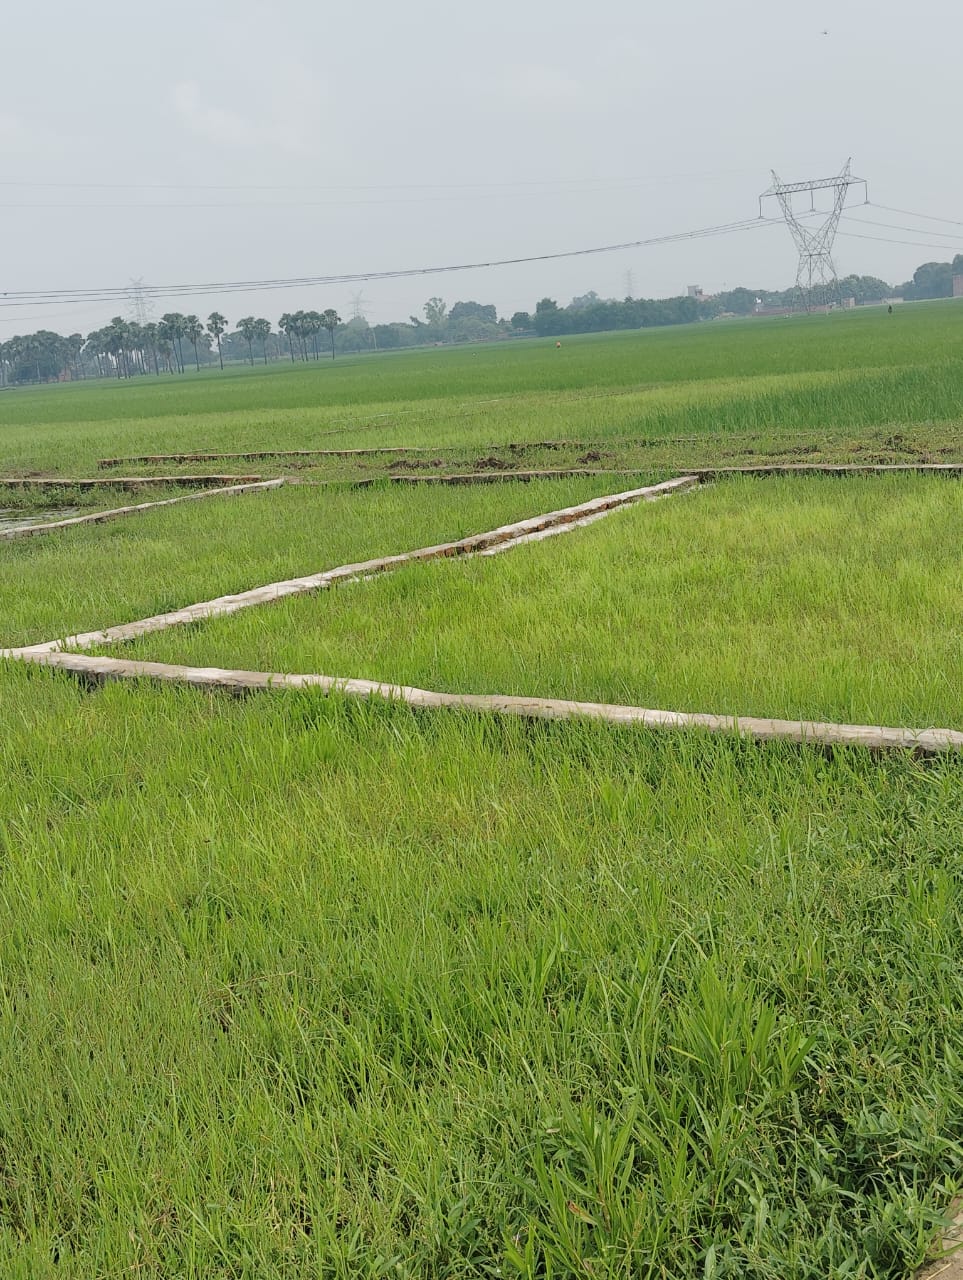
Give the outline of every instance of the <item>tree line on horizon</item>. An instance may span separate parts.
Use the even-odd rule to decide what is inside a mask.
[[[336,310],[284,312],[275,326],[267,318],[250,316],[238,320],[232,333],[226,316],[214,310],[204,324],[198,316],[172,312],[144,324],[118,316],[86,336],[42,330],[0,342],[0,386],[95,377],[127,378],[147,374],[184,374],[191,362],[199,372],[202,365],[244,362],[321,359],[320,334],[327,332],[331,355],[452,343],[666,326],[709,320],[727,315],[748,316],[760,309],[791,307],[795,290],[753,290],[741,286],[710,297],[602,299],[593,290],[562,307],[552,298],[541,298],[532,313],[520,311],[499,320],[495,305],[461,300],[449,309],[443,299],[434,296],[423,305],[423,318],[413,315],[405,322],[370,325],[359,315],[344,323]],[[840,280],[841,294],[865,305],[893,297],[918,300],[953,296],[953,276],[963,274],[963,253],[948,263],[922,263],[911,280],[895,288],[878,277],[850,275]]]

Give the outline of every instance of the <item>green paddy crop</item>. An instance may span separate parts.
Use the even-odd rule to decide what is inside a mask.
[[[110,524],[82,527],[5,544],[0,553],[0,646],[35,643],[171,610],[206,599],[376,556],[459,538],[545,511],[587,500],[610,490],[610,478],[600,477],[465,490],[439,487],[426,492],[401,488],[362,490],[290,487],[163,508]]]
[[[858,478],[735,479],[615,513],[596,525],[497,556],[412,565],[372,582],[352,585],[144,638],[123,651],[131,656],[196,665],[361,677],[447,691],[560,697],[682,710],[879,724],[963,727],[963,586],[958,549],[963,539],[963,494],[956,479],[891,476]]]
[[[890,437],[934,426],[955,433],[951,453],[959,458],[963,370],[958,355],[963,314],[955,304],[908,308],[893,317],[879,311],[774,321],[722,322],[673,329],[566,339],[560,352],[552,342],[537,340],[446,350],[414,351],[218,374],[5,391],[0,396],[0,455],[8,472],[46,471],[76,475],[94,468],[100,458],[127,454],[234,451],[389,443],[484,450],[486,446],[546,440],[697,437],[704,445],[685,454],[689,464],[724,458],[728,433],[775,435],[787,446],[791,432]]]
[[[898,1277],[922,1257],[954,1185],[963,1129],[963,950],[957,869],[963,795],[958,765],[687,738],[669,740],[592,724],[527,725],[353,704],[311,693],[247,700],[122,685],[89,694],[56,673],[12,668],[4,672],[0,1070],[0,1265],[6,1276],[563,1276]]]
[[[0,663],[0,1273],[15,1280],[388,1278],[899,1280],[924,1258],[963,1179],[963,773],[959,760],[766,746],[691,733],[661,736],[589,722],[522,723],[349,700],[312,690],[244,698],[130,682],[91,690],[54,671]],[[899,479],[725,482],[489,559],[438,563],[159,635],[112,653],[400,679],[435,687],[530,692],[769,714],[963,725],[959,632],[961,515],[958,481]],[[160,452],[422,443],[431,466],[631,465],[643,482],[700,462],[785,458],[913,461],[963,458],[958,305],[591,338],[415,353],[175,379],[0,393],[0,455],[6,473],[92,474],[98,458]],[[182,505],[110,524],[0,545],[0,645],[52,639],[351,561],[472,533],[634,483],[595,479],[472,488],[307,487]],[[375,473],[339,463],[316,467],[326,479]],[[508,446],[561,438],[573,444],[539,453]]]

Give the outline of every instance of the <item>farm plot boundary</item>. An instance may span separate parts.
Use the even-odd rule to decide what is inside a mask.
[[[477,554],[494,547],[506,548],[529,538],[536,533],[559,533],[578,526],[584,521],[637,502],[655,500],[699,485],[695,476],[683,476],[656,485],[605,496],[454,541],[395,555],[342,566],[316,574],[269,584],[246,592],[221,597],[124,625],[18,648],[0,650],[0,657],[84,649],[110,643],[120,643],[170,627],[234,613],[242,609],[270,603],[288,597],[325,589],[338,583],[375,575],[412,563],[453,556]]]
[[[133,456],[98,459],[97,466],[104,469],[131,463],[152,463],[217,462],[223,460],[262,460],[274,458],[300,458],[304,457],[345,458],[416,453],[420,454],[438,452],[431,446],[418,446],[401,445],[395,446],[361,447],[334,449],[267,450],[243,452],[180,453]],[[526,443],[525,448],[557,449],[564,447],[585,447],[580,441],[537,441]],[[494,450],[497,445],[486,446]]]
[[[115,519],[142,513],[188,501],[193,501],[218,496],[233,496],[279,488],[286,483],[284,477],[271,480],[224,486],[151,502],[125,506],[63,519],[25,526],[0,532],[0,541],[40,535],[78,526],[105,522]]]
[[[112,488],[123,489],[137,489],[142,487],[179,485],[185,487],[224,486],[242,483],[259,483],[265,478],[261,475],[234,475],[218,474],[202,475],[190,474],[173,476],[78,477],[45,476],[25,477],[0,477],[0,489],[26,490],[63,489],[91,490]]]
[[[420,708],[454,708],[537,719],[592,718],[616,724],[665,729],[700,729],[711,733],[751,737],[759,741],[782,740],[804,745],[857,746],[873,750],[908,749],[922,755],[963,751],[963,732],[947,728],[911,728],[735,716],[554,699],[500,695],[443,693],[403,685],[320,674],[268,673],[91,657],[75,651],[111,643],[123,643],[149,633],[326,588],[341,582],[363,579],[415,562],[461,555],[491,555],[531,541],[592,523],[620,507],[667,496],[724,475],[818,474],[841,475],[914,471],[961,474],[963,465],[945,464],[911,465],[800,466],[705,469],[641,489],[610,495],[453,542],[338,568],[306,577],[280,582],[120,626],[35,645],[0,650],[0,656],[64,670],[94,683],[117,679],[151,680],[225,689],[237,693],[310,687],[365,698],[376,697]]]
[[[22,650],[16,656],[29,662],[62,670],[95,684],[124,679],[181,684],[197,688],[217,688],[236,694],[310,688],[365,699],[373,698],[402,703],[418,709],[458,709],[531,719],[558,720],[581,718],[600,720],[610,724],[664,730],[696,729],[719,735],[749,737],[759,741],[783,740],[802,745],[858,746],[875,750],[907,749],[924,756],[963,751],[963,732],[947,729],[916,729],[691,713],[579,701],[499,695],[450,694],[369,680],[313,674],[266,673],[126,660],[61,652],[33,652]]]

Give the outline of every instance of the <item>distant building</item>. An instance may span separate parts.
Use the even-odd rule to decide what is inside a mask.
[[[687,296],[699,300],[704,300],[704,295],[701,285],[687,285]]]

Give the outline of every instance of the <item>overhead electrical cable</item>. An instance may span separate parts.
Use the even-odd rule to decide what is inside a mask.
[[[703,177],[719,177],[754,172],[750,170],[719,170],[697,173],[666,174],[641,176],[566,177],[546,179],[526,179],[486,182],[442,183],[300,184],[273,183],[269,184],[153,183],[31,181],[20,179],[0,179],[0,187],[36,189],[93,190],[234,191],[350,191],[510,189],[520,187],[552,187],[582,184],[615,184],[650,185],[664,182],[687,181]]]
[[[60,202],[32,201],[0,201],[0,211],[30,210],[97,211],[126,211],[163,210],[169,212],[207,210],[269,210],[371,207],[413,205],[431,203],[487,202],[511,200],[530,200],[548,196],[552,198],[610,194],[635,189],[624,186],[613,185],[588,188],[549,190],[526,189],[507,193],[487,191],[446,194],[397,196],[393,197],[319,200],[286,199],[230,201],[162,201],[148,200],[123,202],[77,201]]]
[[[934,236],[954,240],[958,242],[961,238],[960,232],[942,232],[929,229],[878,221],[844,214],[843,219],[850,223],[902,231],[907,233]]]
[[[963,220],[955,219],[949,219],[921,213],[916,213],[902,209],[883,205],[872,202],[867,202],[874,208],[884,211],[927,221],[931,221],[940,222],[952,225],[963,226]]]
[[[841,230],[837,233],[846,237],[891,244],[932,249],[945,252],[955,246],[944,244],[938,244],[931,242],[912,240],[905,240]],[[963,236],[961,236],[959,244],[961,253],[963,251]]]
[[[753,218],[731,223],[633,241],[568,251],[416,268],[288,278],[237,281],[218,281],[160,286],[142,285],[142,292],[145,297],[158,300],[186,296],[252,292],[420,277],[505,266],[514,266],[630,250],[735,233],[765,226],[781,225],[781,220]],[[12,290],[0,294],[0,307],[63,305],[67,303],[125,301],[129,299],[129,285],[96,289]]]

